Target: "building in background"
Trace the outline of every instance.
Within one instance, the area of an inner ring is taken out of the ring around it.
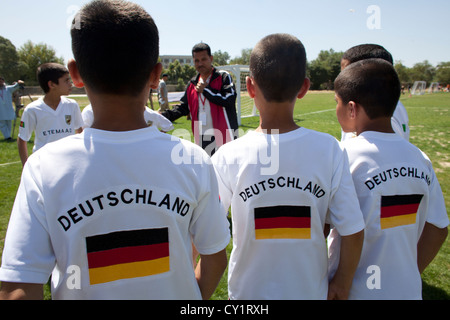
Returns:
[[[161,55],[160,58],[161,58],[161,62],[163,66],[164,70],[168,68],[170,63],[172,63],[176,60],[178,60],[182,66],[186,64],[191,66],[195,66],[194,65],[193,59],[191,55]]]

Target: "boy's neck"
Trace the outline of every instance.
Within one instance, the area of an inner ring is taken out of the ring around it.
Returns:
[[[289,132],[298,129],[299,127],[295,122],[293,118],[293,110],[295,102],[293,103],[288,102],[278,103],[272,103],[262,102],[264,103],[259,103],[258,107],[260,114],[260,124],[256,131],[260,132],[264,132],[268,134],[280,134]]]
[[[383,117],[381,118],[373,119],[365,122],[358,125],[356,129],[356,134],[358,135],[364,132],[368,131],[372,131],[384,133],[395,133],[395,132],[392,128],[391,122],[391,118],[389,117]]]
[[[94,113],[94,121],[91,128],[109,131],[131,131],[146,128],[147,124],[144,118],[144,114],[145,102],[139,97],[134,97],[104,94],[89,94],[88,88],[86,88]]]
[[[48,92],[44,97],[43,99],[46,104],[54,110],[56,110],[61,100],[61,95],[50,92]]]

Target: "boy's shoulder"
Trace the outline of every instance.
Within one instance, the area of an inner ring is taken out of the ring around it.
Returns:
[[[358,136],[341,142],[342,147],[346,150],[350,157],[354,157],[368,155],[366,156],[385,155],[395,156],[398,158],[403,158],[411,160],[415,159],[416,160],[423,159],[426,161],[430,161],[427,155],[418,147],[397,134],[376,132],[372,131],[373,132],[364,132]]]
[[[330,147],[340,148],[340,145],[336,138],[329,134],[302,127],[301,127],[293,131],[279,135],[270,135],[264,133],[251,130],[239,138],[229,142],[219,148],[218,152],[227,156],[232,157],[236,155],[235,151],[249,149],[259,146],[269,146],[269,143],[282,144],[286,142],[293,141],[297,142],[306,148],[311,148],[319,150],[324,149],[330,150]]]
[[[74,105],[78,106],[78,104],[76,100],[71,98],[69,98],[66,96],[61,96],[61,104]]]
[[[41,110],[46,105],[42,97],[35,100],[30,103],[24,108],[24,112],[27,112]]]

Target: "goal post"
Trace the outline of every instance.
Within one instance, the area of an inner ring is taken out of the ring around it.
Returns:
[[[439,90],[439,83],[437,82],[433,82],[430,85],[429,89],[428,87],[428,93],[432,93],[440,91]]]
[[[238,124],[241,125],[241,119],[248,117],[258,116],[258,113],[253,101],[249,96],[247,91],[246,84],[246,78],[249,74],[249,65],[226,65],[216,67],[218,71],[222,70],[227,71],[231,76],[233,80],[236,90],[237,94],[236,105],[238,120]]]
[[[425,94],[426,88],[426,82],[424,81],[415,81],[411,90],[411,94],[414,95],[421,95]]]

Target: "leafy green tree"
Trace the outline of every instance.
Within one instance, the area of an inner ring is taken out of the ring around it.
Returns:
[[[240,57],[236,57],[231,60],[229,64],[248,65],[250,62],[250,57],[252,50],[252,48],[248,48],[246,49],[242,49],[241,51],[241,55]]]
[[[58,58],[54,49],[46,44],[42,43],[34,44],[30,41],[27,41],[23,46],[19,48],[18,52],[19,58],[27,67],[26,71],[22,80],[23,80],[29,85],[37,85],[36,72],[37,68],[42,64],[52,62],[64,64],[63,58]]]
[[[333,84],[335,79],[340,72],[340,63],[343,53],[344,52],[336,52],[332,49],[328,50],[322,50],[316,59],[311,61],[308,65],[308,76],[311,81],[311,89],[314,90],[326,89],[329,90],[333,89]]]
[[[174,62],[170,63],[168,68],[163,70],[163,73],[167,73],[169,77],[167,84],[173,84],[177,85],[177,89],[183,86],[183,91],[185,86],[191,78],[195,76],[197,72],[194,67],[186,64],[182,65],[180,63],[177,59]]]
[[[426,60],[420,63],[416,63],[410,70],[410,77],[412,82],[417,81],[426,81],[429,85],[429,83],[433,82],[435,74],[435,68]]]
[[[399,77],[400,82],[403,84],[410,84],[411,82],[410,72],[409,68],[403,65],[401,61],[396,61],[394,65],[395,68]]]
[[[213,63],[214,66],[219,66],[228,65],[229,62],[231,57],[230,56],[228,53],[229,52],[223,52],[220,50],[217,51],[213,53],[212,54],[214,58]]]
[[[441,84],[443,86],[447,86],[445,85],[450,84],[450,62],[442,62],[438,64],[436,68],[435,80]]]
[[[21,72],[26,69],[26,66],[21,63],[15,46],[11,42],[10,40],[0,36],[0,75],[4,77],[7,82],[10,83],[17,80],[21,77]]]

